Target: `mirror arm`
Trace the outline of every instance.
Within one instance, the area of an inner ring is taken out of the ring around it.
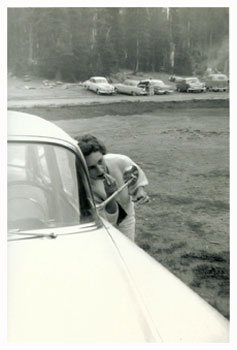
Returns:
[[[133,181],[135,181],[133,180],[138,178],[132,174],[130,179],[118,189],[107,198],[106,200],[101,203],[96,205],[96,208],[99,210],[103,209],[112,199],[126,187]]]

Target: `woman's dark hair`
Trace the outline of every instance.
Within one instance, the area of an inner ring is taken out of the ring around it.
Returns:
[[[107,153],[105,145],[94,136],[90,134],[85,134],[87,135],[77,136],[76,135],[75,139],[78,143],[78,145],[80,148],[82,152],[85,157],[90,155],[93,152],[101,152],[103,155]]]

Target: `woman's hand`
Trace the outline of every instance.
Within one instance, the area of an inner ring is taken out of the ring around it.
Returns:
[[[133,201],[138,205],[148,203],[150,202],[150,198],[149,197],[144,189],[145,188],[141,186],[139,187],[138,188],[136,192],[134,196],[133,194]]]

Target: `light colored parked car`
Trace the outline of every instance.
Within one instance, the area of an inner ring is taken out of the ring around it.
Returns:
[[[186,78],[183,78],[185,79],[181,80],[176,83],[176,87],[177,91],[182,92],[205,92],[206,90],[205,83],[201,82],[200,81],[197,77],[190,77]]]
[[[165,84],[162,80],[152,79],[148,79],[140,81],[138,86],[143,87],[147,90],[149,89],[149,84],[154,90],[154,94],[162,95],[164,94],[168,94],[174,92],[174,89],[169,85]]]
[[[98,77],[94,76],[96,77],[92,77],[88,80],[82,83],[83,86],[87,89],[95,92],[98,94],[109,94],[111,95],[115,93],[115,90],[113,85],[108,83],[107,79],[104,77]]]
[[[147,91],[146,91],[145,87],[141,87],[137,84],[139,84],[139,81],[137,80],[128,79],[123,82],[124,83],[114,84],[115,90],[117,93],[128,94],[134,96],[143,95],[147,95]]]
[[[205,81],[206,86],[207,90],[212,91],[227,91],[228,87],[228,77],[224,74],[210,74],[204,79]]]
[[[100,216],[94,202],[85,161],[75,140],[54,124],[35,116],[17,112],[9,112],[8,117],[8,285],[8,306],[7,329],[9,342],[156,342],[228,342],[229,322],[218,312],[161,265],[147,254]]]

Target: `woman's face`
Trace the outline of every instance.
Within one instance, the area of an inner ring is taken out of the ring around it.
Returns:
[[[93,152],[89,155],[85,157],[86,162],[88,167],[90,178],[94,180],[102,180],[104,177],[105,172],[106,174],[106,168],[105,163],[103,158],[103,154],[101,152],[97,151],[98,152]]]

